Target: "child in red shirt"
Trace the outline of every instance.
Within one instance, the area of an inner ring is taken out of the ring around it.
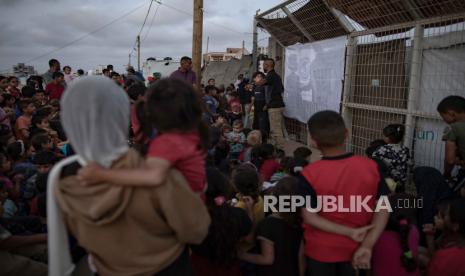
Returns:
[[[398,202],[410,202],[413,206],[415,198],[406,194],[391,195],[389,200],[393,209],[386,228],[381,235],[374,248],[372,261],[373,269],[373,275],[380,276],[420,276],[419,261],[419,232],[414,223],[417,213],[416,208],[407,208],[407,204],[399,205]]]
[[[59,72],[54,72],[53,75],[53,81],[48,84],[47,85],[45,90],[47,94],[48,94],[50,99],[56,99],[60,100],[63,94],[65,89],[64,82],[64,77],[63,73]]]
[[[343,201],[342,206],[346,207],[350,206],[351,196],[359,196],[362,200],[369,199],[366,204],[374,211],[377,196],[389,194],[389,190],[375,162],[367,158],[354,155],[345,151],[345,140],[348,133],[341,115],[333,111],[322,111],[313,115],[308,122],[308,128],[311,136],[310,144],[321,151],[323,156],[322,160],[313,163],[305,167],[301,174],[300,183],[302,194],[311,198],[310,204],[312,208],[317,208],[318,196],[331,196]],[[332,212],[323,210],[316,212],[303,209],[302,214],[304,224],[305,253],[308,265],[307,270],[308,275],[317,276],[322,275],[355,275],[354,267],[361,269],[370,269],[372,249],[385,227],[389,217],[389,212],[385,209],[373,213],[360,208],[360,211],[350,211],[337,210]]]
[[[252,161],[256,167],[257,167],[261,177],[261,180],[268,182],[270,181],[272,175],[278,171],[282,167],[279,163],[275,158],[275,149],[273,145],[269,144],[264,144],[257,147],[252,150]]]
[[[201,100],[191,86],[179,80],[171,79],[163,79],[158,82],[147,91],[147,112],[153,126],[159,134],[150,144],[146,161],[145,168],[128,170],[113,170],[105,169],[95,164],[90,164],[79,171],[78,177],[87,184],[95,184],[101,182],[109,182],[121,185],[144,186],[154,186],[163,183],[171,167],[176,168],[183,174],[193,191],[202,195],[206,186],[205,165],[205,158],[209,143],[209,136],[208,127],[202,121],[202,109]]]

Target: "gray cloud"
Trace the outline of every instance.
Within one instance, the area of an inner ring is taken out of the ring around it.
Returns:
[[[41,72],[46,70],[48,58],[58,58],[63,65],[68,64],[75,68],[91,69],[100,64],[113,64],[120,71],[128,60],[128,55],[147,11],[149,0],[128,1],[124,0],[105,1],[101,0],[1,0],[0,5],[0,69],[6,69],[19,62],[23,62],[58,48],[90,32],[142,4],[146,3],[143,7],[132,14],[100,31],[68,47],[29,63]],[[242,40],[246,40],[246,46],[250,51],[252,39],[252,18],[258,8],[265,10],[281,2],[280,0],[238,0],[234,1],[220,0],[204,0],[204,51],[208,35],[210,39],[209,51],[221,51],[228,47],[241,47]],[[159,57],[169,56],[178,57],[191,54],[192,26],[192,17],[165,6],[160,6],[149,34],[143,43],[141,52],[143,61],[150,56]],[[163,0],[167,4],[192,14],[192,0]],[[145,37],[157,5],[155,2],[141,37]]]

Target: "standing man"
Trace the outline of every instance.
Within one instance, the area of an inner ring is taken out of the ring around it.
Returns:
[[[59,61],[55,59],[50,59],[49,62],[49,70],[45,73],[42,76],[45,86],[53,81],[53,75],[55,72],[59,72],[61,70],[61,66]]]
[[[136,71],[135,71],[134,67],[130,66],[127,69],[127,79],[131,79],[135,81],[135,82],[139,82],[144,83],[145,81],[145,79],[140,72]]]
[[[280,76],[276,72],[274,69],[274,59],[270,58],[265,60],[263,64],[263,68],[266,74],[266,83],[267,87],[266,108],[268,110],[268,114],[270,123],[270,137],[273,144],[277,150],[283,150],[285,142],[283,132],[283,113],[284,109],[283,90],[284,90],[283,83]]]
[[[192,71],[192,61],[190,57],[185,56],[181,58],[181,63],[179,68],[170,75],[170,78],[173,78],[182,80],[194,86],[195,86],[196,82],[196,76],[195,72]]]
[[[238,92],[240,102],[241,102],[243,113],[244,114],[243,119],[243,123],[244,127],[247,127],[250,113],[252,98],[252,92],[248,91],[245,86],[246,86],[247,82],[243,79],[243,74],[238,75],[238,81],[240,81],[238,84],[236,80],[237,86],[235,83],[235,86]]]
[[[263,67],[266,74],[266,84],[268,88],[269,97],[267,97],[267,101],[266,108],[268,111],[270,126],[270,137],[274,145],[278,149],[283,150],[285,141],[283,133],[283,112],[285,107],[282,94],[283,92],[283,86],[281,77],[274,71],[275,63],[273,59],[269,58],[264,61]]]

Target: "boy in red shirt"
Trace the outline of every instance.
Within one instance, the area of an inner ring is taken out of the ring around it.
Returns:
[[[368,197],[367,204],[374,211],[376,196],[387,195],[389,191],[381,175],[375,162],[367,158],[347,153],[345,149],[345,141],[348,132],[341,116],[333,111],[322,111],[313,115],[308,122],[308,128],[311,136],[310,144],[322,151],[323,159],[313,163],[304,168],[301,174],[301,182],[302,194],[311,197],[311,208],[317,208],[317,200],[323,201],[320,196],[332,196],[344,202],[337,202],[337,206],[351,207],[351,196],[359,196],[363,200]],[[369,269],[372,249],[378,238],[385,227],[389,216],[388,211],[383,209],[378,212],[369,212],[363,208],[356,210],[347,211],[339,210],[333,211],[321,209],[317,213],[303,208],[302,213],[304,222],[305,254],[307,258],[307,275],[317,276],[322,275],[355,275],[355,268]]]
[[[45,90],[47,94],[48,94],[50,99],[56,99],[60,100],[62,95],[63,94],[65,89],[64,82],[64,77],[63,73],[59,72],[54,72],[53,75],[53,81],[47,85]]]
[[[36,109],[34,103],[30,100],[24,100],[20,102],[19,103],[19,107],[23,114],[16,120],[15,127],[15,132],[17,139],[22,140],[24,141],[29,139],[30,134],[29,130],[31,126],[32,116]]]

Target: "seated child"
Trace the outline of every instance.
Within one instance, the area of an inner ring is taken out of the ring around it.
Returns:
[[[419,248],[419,232],[415,225],[416,215],[416,209],[411,207],[404,206],[400,206],[399,202],[403,203],[408,202],[410,206],[414,206],[415,197],[404,194],[400,194],[389,197],[394,212],[390,216],[386,229],[382,233],[373,250],[373,269],[374,275],[381,276],[389,276],[393,275],[406,276],[420,276],[418,260]]]
[[[226,134],[226,138],[230,145],[230,159],[233,160],[237,160],[244,147],[243,145],[247,139],[242,131],[243,125],[242,121],[238,120],[237,120],[233,122],[233,131]]]
[[[18,209],[15,203],[9,198],[7,189],[2,181],[1,183],[0,181],[0,217],[6,218],[10,218],[16,216],[18,211]]]
[[[294,160],[295,164],[295,171],[292,173],[300,173],[306,165],[307,166],[311,161],[312,151],[307,147],[298,147],[293,153]]]
[[[381,174],[383,176],[386,183],[391,193],[395,193],[398,186],[397,184],[391,176],[389,169],[389,168],[381,159],[374,157],[373,158],[373,153],[377,151],[380,147],[384,146],[387,144],[383,141],[385,140],[378,139],[380,140],[375,140],[371,142],[370,141],[369,147],[366,148],[365,151],[367,157],[375,161],[377,164]]]
[[[242,106],[236,92],[231,92],[230,95],[230,99],[228,103],[228,116],[230,120],[230,122],[234,122],[236,120],[241,120],[242,116]]]
[[[298,276],[303,269],[300,254],[303,256],[303,233],[302,233],[300,212],[290,212],[282,213],[276,212],[268,216],[259,223],[256,230],[258,253],[239,252],[239,258],[245,261],[257,265],[258,275],[274,275],[279,276],[283,275]],[[298,184],[296,179],[291,177],[287,177],[280,180],[277,185],[273,188],[272,195],[276,197],[283,196],[292,196],[298,194]]]
[[[31,140],[31,144],[33,147],[35,151],[35,153],[39,153],[43,151],[49,151],[53,150],[53,144],[48,134],[44,133],[42,134],[38,134],[33,136]]]
[[[33,216],[40,216],[39,196],[46,193],[48,176],[50,174],[46,173],[42,174],[42,173],[37,174],[35,181],[36,180],[35,184],[37,192],[38,195],[33,198],[30,203],[30,215]]]
[[[16,121],[15,126],[15,132],[17,139],[21,140],[26,141],[30,138],[30,135],[29,130],[32,124],[32,116],[34,113],[36,109],[32,101],[28,100],[22,100],[19,104],[19,109],[21,110],[22,114]]]
[[[245,162],[251,162],[252,160],[252,155],[251,157],[252,149],[255,147],[262,144],[262,139],[261,132],[258,130],[251,130],[247,136],[247,142],[242,153],[241,154],[239,158],[240,161]]]
[[[428,266],[427,275],[443,275],[454,276],[465,275],[465,267],[463,264],[465,257],[465,199],[461,198],[453,201],[448,205],[444,222],[444,231],[447,236],[447,242],[438,250],[434,254]]]
[[[407,183],[408,174],[408,165],[410,158],[410,154],[409,149],[401,144],[405,133],[405,127],[400,124],[392,124],[387,126],[383,129],[384,139],[386,145],[380,146],[372,155],[373,158],[376,158],[384,162],[388,169],[389,176],[396,182],[401,190],[404,188]]]
[[[264,203],[259,191],[259,177],[257,172],[253,165],[249,164],[241,164],[232,172],[232,181],[238,193],[236,195],[237,203],[235,203],[235,207],[241,208],[247,211],[253,225],[252,230],[250,234],[254,234],[257,226],[264,217]],[[254,244],[253,235],[249,235],[248,239],[244,240],[241,244],[240,248],[244,251],[247,251],[253,248]]]
[[[14,76],[10,76],[9,78],[8,76],[8,81],[9,85],[7,89],[7,92],[11,95],[17,99],[21,98],[21,92],[18,87],[19,83],[19,79],[18,78]]]
[[[240,266],[237,256],[239,242],[250,233],[252,226],[252,222],[244,209],[234,207],[227,203],[232,193],[232,188],[228,179],[217,168],[207,168],[207,175],[208,187],[206,191],[206,204],[211,218],[211,222],[207,236],[200,245],[191,246],[192,251],[191,260],[195,275],[210,276],[215,276],[219,275],[226,276],[232,276],[241,275]]]
[[[252,161],[259,171],[260,172],[261,180],[269,182],[273,174],[277,172],[280,168],[280,164],[278,162],[275,158],[275,149],[273,145],[269,144],[263,144],[253,149],[252,156],[253,161]]]

